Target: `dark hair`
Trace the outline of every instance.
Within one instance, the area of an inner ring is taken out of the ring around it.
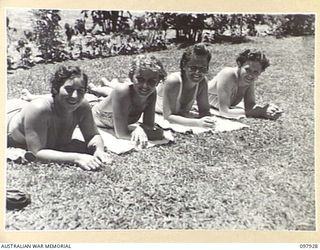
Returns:
[[[180,68],[181,72],[185,71],[183,69],[186,63],[190,61],[192,56],[192,55],[201,56],[206,56],[207,58],[208,66],[211,59],[211,54],[204,43],[199,43],[187,48],[183,54],[181,59],[180,62]]]
[[[83,81],[85,86],[85,90],[87,90],[88,80],[88,78],[86,74],[82,72],[80,68],[76,66],[60,66],[56,71],[51,79],[51,92],[53,96],[57,93],[58,93],[61,86],[69,79],[79,78]]]
[[[154,72],[158,72],[160,81],[164,81],[164,80],[167,75],[167,74],[161,62],[155,56],[151,55],[139,55],[135,57],[131,63],[129,71],[129,77],[131,81],[133,81],[133,77],[136,70],[139,69],[149,69]]]
[[[255,61],[260,62],[263,71],[270,65],[269,61],[266,56],[262,51],[258,50],[252,50],[248,49],[239,54],[236,60],[237,64],[241,67],[246,61]]]

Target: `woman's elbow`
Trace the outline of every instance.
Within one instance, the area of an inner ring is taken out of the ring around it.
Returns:
[[[219,111],[219,114],[221,117],[230,118],[230,116],[228,112],[223,111]]]
[[[219,114],[223,116],[226,116],[230,114],[229,110],[230,111],[231,110],[227,107],[221,107],[220,105],[219,110]]]
[[[168,120],[171,115],[171,113],[169,112],[165,112],[164,110],[163,115],[164,119],[167,120]]]
[[[173,122],[173,114],[164,114],[164,119],[168,121],[169,122]]]
[[[31,153],[36,157],[40,154],[41,156],[41,150],[44,149],[44,148],[37,146],[36,147],[32,145],[31,146],[27,144],[26,151]]]
[[[34,160],[42,161],[46,161],[47,160],[42,149],[38,150],[29,150],[25,153],[25,157],[29,162],[31,158]]]
[[[120,132],[115,131],[115,134],[116,138],[120,139],[124,139],[124,137],[125,137],[123,133],[118,133]]]
[[[222,118],[223,117],[231,119],[239,117],[237,116],[239,115],[232,114],[230,111],[230,109],[226,109],[222,110],[219,110],[219,114]]]
[[[115,134],[116,138],[121,139],[128,139],[130,136],[130,132],[128,131],[121,131],[115,130]]]

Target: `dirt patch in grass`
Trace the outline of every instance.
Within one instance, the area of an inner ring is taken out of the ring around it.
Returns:
[[[284,109],[286,113],[277,121],[257,119],[244,119],[243,122],[249,125],[250,129],[216,134],[184,135],[176,134],[176,143],[122,155],[112,155],[115,161],[112,171],[105,169],[99,172],[86,172],[67,165],[33,163],[25,165],[16,164],[11,162],[7,163],[7,188],[18,188],[31,194],[32,203],[22,211],[6,211],[6,229],[153,229],[247,229],[270,230],[315,230],[314,141],[314,37],[295,37],[283,39],[266,38],[254,38],[250,43],[233,45],[222,44],[209,46],[213,56],[210,66],[209,79],[225,66],[235,66],[235,56],[245,48],[257,48],[265,50],[271,62],[271,66],[262,74],[257,83],[257,103],[266,103],[271,101]],[[22,88],[27,88],[36,93],[48,93],[50,88],[48,82],[50,75],[59,64],[42,64],[28,70],[20,70],[8,75],[8,98],[18,97]],[[97,83],[102,76],[111,79],[115,77],[122,79],[127,77],[130,56],[119,56],[113,58],[64,62],[68,65],[79,65],[88,75],[91,82]],[[153,53],[161,59],[167,71],[171,72],[179,70],[179,60],[183,51],[173,46],[170,50]]]

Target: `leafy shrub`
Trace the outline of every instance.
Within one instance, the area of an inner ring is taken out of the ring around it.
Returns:
[[[22,38],[17,41],[18,42],[13,42],[9,44],[8,43],[7,54],[8,54],[7,59],[7,68],[9,69],[24,68],[29,68],[33,66],[37,63],[41,62],[44,60],[40,57],[39,56],[39,52],[38,48],[36,48],[35,44],[27,40],[27,39]]]
[[[35,35],[35,39],[41,53],[42,57],[45,61],[45,62],[60,61],[67,59],[67,54],[64,49],[64,43],[61,32],[61,26],[58,24],[61,19],[59,14],[59,10],[43,10],[34,10],[33,13],[34,17],[33,24],[33,31]]]
[[[115,33],[105,34],[87,34],[85,37],[79,34],[73,37],[70,42],[68,48],[66,49],[70,55],[71,59],[84,58],[88,58],[107,57],[119,55],[129,55],[149,51],[153,51],[162,49],[166,49],[167,41],[160,36],[156,31],[142,31],[140,32],[134,32],[130,34]]]
[[[271,27],[272,32],[277,38],[282,37],[290,35],[297,36],[308,35],[312,35],[314,34],[315,16],[313,15],[306,15],[296,14],[294,15],[276,15],[270,16],[272,15],[265,16],[265,20],[267,24]]]
[[[249,14],[212,14],[207,16],[206,25],[206,29],[211,30],[204,32],[202,40],[203,42],[220,43],[228,42],[233,43],[240,43],[248,41],[246,35],[255,36],[257,32],[255,28],[256,16]]]
[[[66,36],[59,35],[59,46],[54,48],[50,47],[53,45],[47,40],[43,39],[42,46],[39,46],[38,34],[35,32],[35,40],[22,38],[17,41],[10,41],[7,51],[7,68],[11,70],[19,68],[28,68],[40,62],[52,62],[70,59],[75,60],[85,58],[102,58],[119,55],[128,55],[151,51],[155,51],[167,48],[168,41],[163,37],[161,32],[154,30],[145,30],[138,32],[133,32],[129,34],[118,33],[102,34],[83,33],[73,34],[70,39]]]

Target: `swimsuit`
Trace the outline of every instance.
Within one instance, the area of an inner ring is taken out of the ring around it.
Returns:
[[[100,110],[99,107],[99,102],[98,104],[93,106],[92,110],[93,116],[98,127],[101,123],[103,126],[104,127],[109,128],[113,128],[113,116],[112,112]]]
[[[95,120],[98,126],[102,126],[108,128],[114,128],[113,113],[112,111],[107,111],[101,110],[99,104],[97,104],[92,108],[92,112]],[[144,104],[142,108],[140,107],[135,107],[132,101],[133,99],[133,93],[134,89],[133,88],[133,84],[129,84],[129,90],[131,101],[131,105],[129,108],[129,112],[128,123],[131,124],[137,122],[140,118],[145,108],[149,105],[152,94],[148,97],[147,101]]]
[[[179,78],[179,90],[178,95],[176,101],[175,109],[174,109],[176,114],[180,114],[183,115],[187,113],[191,110],[194,103],[195,103],[196,97],[199,91],[199,87],[200,83],[196,85],[192,98],[183,106],[181,105],[182,95],[183,83],[182,79],[181,74],[180,72],[172,73],[175,75]],[[157,90],[156,112],[161,113],[163,113],[163,104],[164,84],[166,83],[162,83],[158,85]]]
[[[217,91],[218,85],[218,79],[224,70],[221,70],[208,84],[208,97],[210,106],[214,108],[219,109],[219,102],[218,89]],[[230,100],[230,106],[236,106],[242,100],[243,96],[239,96],[240,92],[246,93],[245,92],[245,90],[250,86],[247,86],[239,87],[239,80],[240,82],[239,75],[239,71],[237,71],[236,79],[236,83],[233,87],[232,85]]]

